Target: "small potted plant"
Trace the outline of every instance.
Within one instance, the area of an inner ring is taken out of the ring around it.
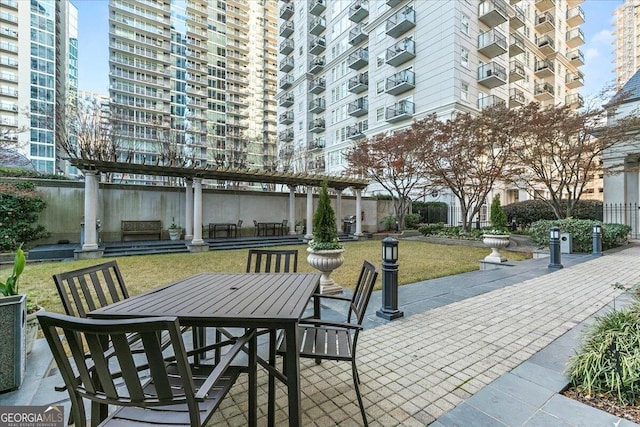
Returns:
[[[182,232],[182,228],[175,223],[175,219],[176,218],[172,217],[172,222],[168,229],[170,240],[178,240],[180,237]]]
[[[342,265],[344,261],[343,253],[344,251],[343,245],[338,239],[338,234],[335,214],[331,204],[328,192],[327,183],[323,182],[316,211],[313,218],[313,239],[309,241],[307,250],[308,254],[307,260],[310,265],[323,273],[320,281],[321,289],[321,293],[325,294],[338,293],[342,293],[342,288],[333,281],[330,277],[331,272]]]

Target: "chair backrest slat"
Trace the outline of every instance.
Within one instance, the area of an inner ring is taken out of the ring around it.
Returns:
[[[116,261],[111,261],[102,264],[53,275],[55,284],[62,301],[66,314],[85,318],[88,312],[115,302],[128,298],[129,295]]]
[[[357,324],[361,324],[378,275],[378,271],[374,265],[367,261],[364,261],[352,298],[347,318],[348,323],[352,321],[352,316],[355,316],[355,320]]]
[[[298,250],[271,250],[251,249],[248,253],[246,272],[253,272],[258,273],[262,272],[267,273],[274,273],[297,272]]]

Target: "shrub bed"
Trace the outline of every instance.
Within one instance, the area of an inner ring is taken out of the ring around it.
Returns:
[[[534,222],[529,228],[530,236],[535,243],[540,246],[547,246],[549,243],[549,229],[555,226],[559,227],[562,233],[568,233],[572,234],[573,252],[591,252],[593,247],[592,232],[593,220],[572,219],[554,220],[542,220]],[[619,224],[602,224],[602,249],[607,250],[625,243],[628,241],[628,235],[631,230],[630,226]]]
[[[544,200],[528,200],[503,206],[503,210],[510,222],[514,217],[519,226],[523,228],[529,228],[535,222],[541,220],[554,220],[556,217],[551,208]],[[579,200],[575,206],[572,217],[576,219],[596,219],[596,213],[601,211],[602,203],[597,201],[589,200]],[[567,202],[561,202],[563,208]]]
[[[13,184],[0,183],[0,251],[15,250],[20,244],[48,236],[48,232],[40,225],[32,226],[38,219],[39,214],[46,206],[45,200],[36,192],[34,183],[29,182]]]

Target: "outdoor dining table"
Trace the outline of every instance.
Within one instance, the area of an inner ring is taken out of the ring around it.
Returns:
[[[225,232],[227,237],[237,237],[237,223],[209,223],[208,226],[209,227],[208,234],[208,238],[216,238],[218,232]]]
[[[148,292],[121,301],[90,312],[89,316],[94,318],[119,319],[153,316],[176,316],[182,326],[229,328],[254,328],[284,331],[287,349],[296,349],[286,353],[284,375],[277,372],[273,364],[268,365],[262,360],[255,360],[269,370],[270,381],[277,377],[288,386],[289,427],[301,426],[301,399],[297,327],[314,292],[319,291],[320,273],[200,273]],[[249,410],[249,425],[257,425],[257,387],[249,387]],[[269,386],[269,426],[274,424],[273,408],[275,396],[271,396],[273,389]],[[319,300],[314,298],[314,315],[319,316]]]
[[[262,230],[264,236],[268,236],[268,231],[271,231],[271,235],[283,235],[283,222],[258,222],[258,235],[260,235]]]

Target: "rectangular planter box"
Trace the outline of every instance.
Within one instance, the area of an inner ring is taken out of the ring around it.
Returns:
[[[0,298],[0,392],[16,389],[20,387],[23,381],[26,367],[25,331],[26,319],[26,295],[19,295],[8,297]]]

